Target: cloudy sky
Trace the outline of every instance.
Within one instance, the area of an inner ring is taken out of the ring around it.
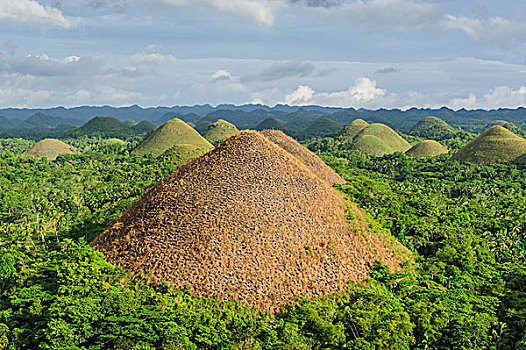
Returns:
[[[519,0],[21,0],[0,0],[0,107],[38,107],[96,105],[122,105],[160,106],[231,103],[239,104],[250,103],[303,105],[308,104],[361,108],[408,108],[412,107],[493,108],[526,106],[526,1]]]

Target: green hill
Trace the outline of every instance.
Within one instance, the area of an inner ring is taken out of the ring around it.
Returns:
[[[90,135],[98,135],[106,137],[115,137],[119,138],[124,137],[135,134],[133,130],[124,123],[118,119],[113,117],[105,116],[97,117],[90,120],[82,126],[77,129],[72,131],[75,136]]]
[[[266,130],[279,130],[283,131],[287,129],[283,123],[279,120],[275,118],[266,118],[257,125],[254,129],[259,131]]]
[[[453,128],[441,119],[436,117],[428,116],[419,121],[411,130],[410,133],[411,135],[425,138],[438,140],[449,137],[455,133],[455,129]]]
[[[171,148],[164,153],[161,157],[168,158],[175,164],[179,166],[182,166],[190,162],[194,159],[199,157],[204,154],[208,152],[209,149],[204,148],[189,144],[179,144],[181,145],[176,145]]]
[[[132,127],[138,124],[138,122],[134,120],[129,119],[125,121],[124,120],[124,124],[129,127]]]
[[[104,144],[108,146],[111,145],[125,145],[126,143],[126,142],[120,139],[116,138],[112,138],[105,140]]]
[[[342,130],[342,125],[333,119],[329,117],[323,117],[316,120],[310,125],[306,128],[305,132],[305,136],[309,138],[316,137],[323,137],[337,134]]]
[[[218,120],[210,125],[207,129],[203,136],[206,140],[213,144],[217,144],[223,141],[231,136],[235,134],[239,131],[236,126],[222,119],[218,119]]]
[[[200,135],[204,135],[206,132],[208,128],[208,127],[213,123],[207,120],[202,120],[196,124],[194,128]]]
[[[352,140],[357,134],[368,126],[369,126],[369,123],[362,119],[356,119],[344,126],[340,134],[340,137],[347,140]]]
[[[25,156],[29,155],[36,156],[40,158],[45,157],[51,160],[55,160],[58,155],[65,154],[73,154],[75,153],[70,146],[63,142],[59,140],[55,139],[45,139],[36,143],[36,144],[23,154]]]
[[[436,141],[432,140],[426,140],[418,143],[409,149],[405,154],[415,157],[433,157],[442,154],[448,153],[448,149]]]
[[[160,155],[164,153],[171,148],[177,145],[192,145],[196,147],[208,151],[214,147],[196,131],[181,120],[176,118],[165,123],[148,135],[146,136],[132,152],[133,155],[142,156],[147,154]]]
[[[148,120],[144,120],[130,128],[137,134],[141,134],[148,133],[156,129],[156,125],[150,121]]]
[[[375,123],[371,124],[358,133],[358,134],[355,138],[354,143],[360,137],[367,135],[374,136],[382,141],[394,152],[405,152],[412,146],[391,128],[383,124]]]
[[[518,136],[501,126],[495,126],[482,133],[453,155],[451,159],[463,162],[486,164],[503,163],[511,161],[526,153],[526,140]]]
[[[485,131],[489,129],[494,126],[500,126],[505,128],[511,131],[512,132],[518,132],[519,128],[514,124],[510,122],[508,122],[504,120],[496,120],[494,121],[493,121],[486,126],[483,131]]]
[[[355,138],[352,145],[352,149],[359,151],[364,154],[374,157],[377,157],[392,153],[394,153],[393,149],[389,146],[377,136],[364,134],[365,135],[360,135]]]

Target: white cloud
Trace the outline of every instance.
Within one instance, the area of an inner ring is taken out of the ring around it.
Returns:
[[[154,53],[147,54],[143,53],[136,53],[130,57],[130,62],[136,64],[155,64],[174,63],[178,60],[172,55],[165,55]]]
[[[212,75],[212,80],[216,82],[217,81],[231,80],[232,79],[232,75],[228,71],[224,70],[219,70]]]
[[[460,31],[465,33],[470,38],[474,40],[482,40],[494,42],[501,44],[505,44],[522,38],[526,33],[526,24],[512,21],[501,17],[493,17],[486,20],[482,20],[465,17],[457,17],[453,15],[446,15],[441,23],[442,27],[446,30],[451,31]]]
[[[194,7],[211,7],[226,13],[230,13],[247,17],[264,26],[272,26],[274,23],[276,10],[285,6],[285,2],[282,0],[162,0],[164,3],[175,6]]]
[[[303,105],[308,104],[310,100],[311,100],[315,93],[315,91],[311,88],[309,86],[301,85],[293,92],[292,93],[285,96],[285,104],[292,105]]]
[[[48,6],[45,7],[41,5],[36,1],[30,0],[0,0],[0,20],[6,20],[23,23],[33,23],[44,24],[69,28],[71,25],[70,21],[65,18],[59,9]]]
[[[285,103],[291,105],[306,105],[311,104],[316,105],[336,107],[349,107],[364,106],[369,102],[385,95],[386,91],[377,87],[375,83],[377,82],[364,77],[359,77],[347,90],[328,93],[316,93],[311,87],[304,85],[300,86],[292,93],[285,96]]]
[[[470,93],[468,97],[464,98],[456,98],[451,100],[448,105],[455,109],[465,108],[468,109],[473,109],[477,108],[486,109],[511,108],[526,107],[526,86],[522,86],[515,90],[508,86],[499,86],[494,88],[483,96],[482,98],[477,97],[474,93]]]

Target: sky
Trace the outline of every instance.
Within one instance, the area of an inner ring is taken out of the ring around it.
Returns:
[[[332,106],[376,109],[381,108],[442,107],[474,109],[514,108],[526,105],[526,1],[522,0],[95,0],[0,0],[0,108],[14,107],[41,108],[60,106],[104,105],[121,106],[136,104],[144,107],[224,103],[243,104],[247,103]]]

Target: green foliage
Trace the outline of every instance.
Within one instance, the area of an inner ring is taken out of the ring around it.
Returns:
[[[86,244],[153,185],[178,168],[169,158],[131,157],[130,152],[138,141],[132,139],[125,145],[105,145],[104,139],[80,137],[66,141],[79,151],[74,155],[61,155],[53,162],[20,155],[33,143],[22,139],[0,140],[0,349],[52,348],[93,349],[485,349],[510,350],[524,348],[526,339],[526,166],[499,164],[488,166],[453,162],[445,155],[429,158],[411,158],[401,153],[370,159],[350,149],[341,140],[326,138],[310,140],[307,145],[349,181],[339,189],[364,209],[379,229],[386,231],[413,251],[417,261],[415,270],[393,272],[379,263],[372,267],[369,281],[351,285],[341,292],[311,300],[299,298],[275,315],[266,314],[232,301],[210,300],[193,296],[190,290],[175,290],[164,284],[150,285],[145,277],[132,275],[105,262],[102,255]]]

